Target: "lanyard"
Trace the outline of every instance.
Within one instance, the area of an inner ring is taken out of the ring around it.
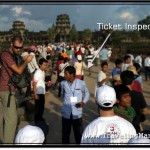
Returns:
[[[67,83],[68,85],[70,90],[73,95],[74,98],[74,95],[76,87],[76,78],[75,80],[75,86],[73,92],[71,89],[71,85],[69,85],[68,81]]]

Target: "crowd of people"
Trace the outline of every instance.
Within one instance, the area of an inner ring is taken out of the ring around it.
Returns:
[[[148,113],[147,104],[142,93],[143,89],[141,71],[142,73],[144,67],[145,79],[146,81],[150,80],[150,54],[147,55],[143,62],[141,53],[134,58],[132,53],[129,49],[122,59],[118,57],[115,61],[115,66],[110,75],[108,72],[108,68],[112,52],[111,48],[107,46],[103,47],[102,50],[97,49],[91,44],[87,45],[79,44],[75,44],[59,43],[53,44],[46,42],[43,46],[39,45],[32,45],[27,48],[23,49],[24,40],[19,36],[15,36],[12,40],[10,49],[8,50],[10,53],[4,51],[1,56],[4,67],[1,67],[0,86],[0,95],[3,109],[4,119],[4,128],[3,143],[8,143],[25,144],[30,143],[42,144],[46,138],[48,131],[48,127],[43,116],[45,103],[45,93],[49,93],[49,88],[58,89],[58,97],[63,97],[63,101],[61,113],[62,113],[62,144],[70,144],[70,138],[71,128],[73,125],[73,128],[76,144],[116,144],[134,143],[136,135],[143,133],[141,127],[141,123],[145,120]],[[26,68],[27,68],[31,78],[30,82],[26,88],[25,93],[25,100],[34,99],[35,103],[34,116],[34,126],[29,125],[18,131],[16,131],[18,122],[17,115],[17,108],[15,100],[15,94],[16,90],[20,90],[22,94],[22,89],[18,89],[13,84],[11,87],[11,95],[10,93],[9,78],[8,71],[12,77],[14,72],[20,75],[23,73]],[[88,62],[91,62],[94,61],[95,66],[100,66],[95,84],[95,104],[97,105],[99,117],[88,125],[84,130],[83,127],[83,108],[89,100],[90,94],[88,89],[84,80],[84,69],[87,68],[91,77],[91,70],[87,66]],[[21,55],[23,62],[20,66],[16,63],[14,57],[16,55]],[[138,136],[138,143],[145,141],[145,143],[150,143],[149,137],[143,137],[145,140]],[[56,81],[52,81],[52,76],[57,73],[57,77]],[[8,106],[8,96],[11,99],[9,108]],[[148,131],[143,134],[148,135]],[[42,124],[42,126],[38,126],[38,124]],[[34,142],[33,138],[37,138]]]

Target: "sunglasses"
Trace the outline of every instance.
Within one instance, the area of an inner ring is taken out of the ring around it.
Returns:
[[[22,46],[23,47],[16,46],[13,44],[13,47],[16,49],[22,49],[24,47]]]

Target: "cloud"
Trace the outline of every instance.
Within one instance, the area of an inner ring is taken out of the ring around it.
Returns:
[[[136,18],[138,17],[133,14],[129,12],[125,12],[119,15],[120,20],[121,19],[123,19],[127,21],[132,21],[138,19]]]
[[[13,12],[14,16],[25,15],[31,15],[31,12],[30,11],[26,11],[22,8],[24,7],[18,6],[16,6],[12,8],[11,11]]]
[[[51,24],[47,24],[42,20],[36,20],[23,17],[18,18],[19,21],[23,21],[25,25],[25,28],[29,30],[30,31],[34,31],[35,32],[43,30],[47,31],[46,30],[51,26],[53,25]]]
[[[18,6],[15,7],[11,9],[13,12],[15,16],[17,16],[21,14],[22,12],[22,7],[16,7]]]

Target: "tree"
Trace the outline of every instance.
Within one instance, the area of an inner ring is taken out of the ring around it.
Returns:
[[[121,31],[114,31],[112,35],[112,41],[111,41],[114,46],[119,47],[121,44]]]
[[[149,25],[150,23],[150,16],[147,16],[145,19],[138,21],[138,24],[141,25]],[[146,36],[146,37],[150,36],[150,30],[148,29],[144,30],[140,30],[141,36]]]
[[[139,42],[140,36],[140,35],[139,31],[133,30],[135,31],[130,32],[131,37],[133,42],[135,43]]]
[[[55,40],[56,35],[55,26],[55,25],[53,23],[52,27],[49,27],[47,31],[49,41],[52,42],[56,41]]]
[[[84,29],[83,34],[83,40],[86,42],[90,42],[92,38],[92,31],[89,29]]]
[[[74,24],[73,23],[70,33],[70,42],[76,42],[78,39],[78,33]]]

